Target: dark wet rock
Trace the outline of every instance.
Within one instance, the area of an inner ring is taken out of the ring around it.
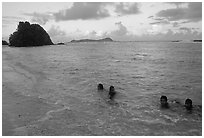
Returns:
[[[9,40],[10,46],[21,47],[38,46],[49,45],[53,45],[52,41],[51,40],[49,35],[48,34],[40,25],[36,24],[30,24],[30,23],[26,21],[27,22],[19,22],[18,28],[17,29],[14,33],[10,35]]]
[[[80,42],[112,42],[114,41],[110,38],[105,38],[103,39],[94,40],[92,39],[86,39],[74,40],[70,41],[73,43]]]
[[[4,40],[2,40],[2,45],[8,45],[8,42]]]
[[[57,43],[56,45],[65,45],[65,43],[59,42],[61,43]]]
[[[193,40],[193,42],[202,42],[202,40]]]

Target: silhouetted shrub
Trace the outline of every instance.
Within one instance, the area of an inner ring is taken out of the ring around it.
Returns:
[[[8,42],[4,40],[2,40],[2,45],[8,45]]]
[[[22,47],[27,46],[38,46],[47,45],[51,45],[53,44],[48,34],[40,25],[36,24],[30,24],[30,23],[26,21],[27,22],[19,22],[18,28],[17,29],[14,33],[10,35],[9,40],[10,46]]]

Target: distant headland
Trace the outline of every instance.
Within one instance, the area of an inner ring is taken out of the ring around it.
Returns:
[[[83,42],[112,42],[114,41],[110,38],[103,38],[105,39],[100,39],[96,40],[92,39],[83,39],[77,40],[73,40],[69,41],[72,43]]]

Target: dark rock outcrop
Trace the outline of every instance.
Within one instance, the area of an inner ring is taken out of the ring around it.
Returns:
[[[173,42],[180,42],[182,40],[172,40],[174,41],[170,41]]]
[[[193,42],[202,42],[202,40],[193,40]]]
[[[8,45],[8,42],[4,40],[2,40],[2,45]]]
[[[60,42],[55,45],[66,45],[64,44],[66,43]]]
[[[110,38],[106,38],[97,40],[89,39],[87,39],[75,40],[70,41],[74,43],[77,42],[112,42],[114,41]]]
[[[17,29],[14,33],[10,35],[9,40],[10,46],[21,47],[37,46],[48,45],[53,45],[52,41],[51,40],[49,35],[48,34],[40,25],[36,24],[30,24],[30,23],[26,21],[27,22],[19,22],[18,28]]]

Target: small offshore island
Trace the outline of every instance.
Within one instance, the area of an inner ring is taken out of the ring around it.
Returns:
[[[110,38],[103,38],[105,39],[100,39],[96,40],[92,39],[83,39],[77,40],[73,40],[69,41],[72,43],[83,42],[112,42],[114,41]]]
[[[9,46],[20,47],[29,47],[38,46],[49,45],[53,45],[52,39],[51,41],[49,34],[39,25],[37,24],[30,24],[30,23],[26,21],[27,22],[19,22],[19,24],[16,31],[12,34],[10,35],[9,40]]]

